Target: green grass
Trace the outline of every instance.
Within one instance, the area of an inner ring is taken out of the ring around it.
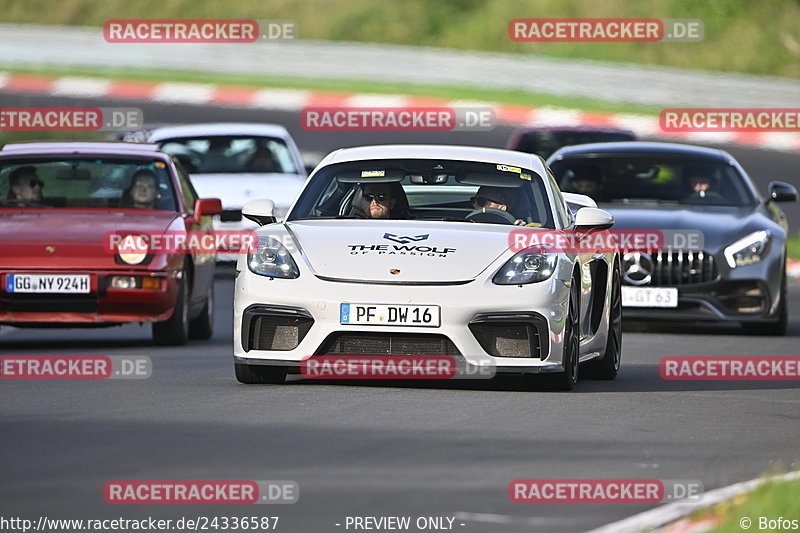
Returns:
[[[741,496],[732,504],[728,503],[720,506],[713,513],[722,517],[721,523],[714,529],[712,533],[725,533],[735,531],[744,531],[739,522],[745,517],[751,520],[749,531],[766,531],[797,530],[798,526],[773,529],[765,526],[771,525],[760,522],[761,517],[774,521],[780,517],[800,523],[800,499],[798,495],[800,491],[800,480],[786,482],[780,481],[766,483],[751,493]]]
[[[3,22],[98,26],[108,19],[143,18],[239,18],[295,20],[298,24],[301,38],[341,41],[353,41],[441,47],[468,50],[484,50],[567,58],[579,58],[771,75],[800,79],[800,3],[795,0],[763,0],[747,2],[740,0],[539,0],[527,3],[514,0],[358,0],[273,0],[269,1],[235,0],[136,0],[4,0],[2,4]],[[692,43],[516,43],[508,35],[508,21],[517,18],[615,18],[697,18],[704,22],[704,40]]]
[[[788,239],[787,240],[787,257],[794,259],[800,259],[800,233],[798,233]]]
[[[567,97],[514,90],[493,90],[460,86],[406,84],[397,83],[359,82],[344,80],[318,80],[301,78],[211,74],[200,72],[165,70],[146,70],[99,68],[61,68],[57,67],[23,68],[16,66],[3,66],[0,58],[0,71],[57,76],[76,76],[162,82],[167,81],[218,84],[222,85],[306,89],[322,91],[412,95],[448,99],[476,100],[533,106],[552,106],[589,111],[644,114],[656,115],[661,111],[661,107],[612,103],[583,98]]]

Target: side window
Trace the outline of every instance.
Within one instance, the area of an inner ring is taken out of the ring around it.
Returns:
[[[173,157],[173,162],[176,168],[179,184],[180,182],[181,193],[187,211],[190,215],[194,215],[194,207],[198,197],[187,174],[181,165],[177,158]]]

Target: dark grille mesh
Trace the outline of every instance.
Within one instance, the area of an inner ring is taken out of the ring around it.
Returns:
[[[258,316],[253,319],[252,325],[252,349],[261,350],[292,350],[298,346],[308,332],[313,323],[313,319],[302,317],[264,316]]]
[[[317,355],[461,355],[451,340],[442,335],[430,334],[390,333],[335,333],[325,341]]]
[[[500,357],[540,357],[540,343],[538,331],[533,325],[522,323],[488,323],[469,324],[470,329],[480,344],[484,351],[493,356]]]

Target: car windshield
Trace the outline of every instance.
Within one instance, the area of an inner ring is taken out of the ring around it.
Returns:
[[[311,178],[287,220],[322,218],[382,218],[371,213],[373,203],[383,202],[389,211],[385,218],[465,222],[470,214],[482,210],[490,215],[469,219],[476,222],[511,224],[518,220],[541,227],[553,228],[554,224],[544,180],[532,170],[505,165],[462,161],[405,159],[401,160],[372,160],[334,164],[321,169]],[[509,213],[504,221],[499,210]]]
[[[297,174],[298,170],[290,149],[282,139],[262,136],[199,136],[195,137],[177,138],[158,141],[161,150],[175,156],[189,173],[282,173]]]
[[[722,162],[704,159],[671,158],[648,156],[635,157],[618,156],[614,157],[570,158],[554,161],[551,168],[562,191],[588,195],[600,203],[661,203],[740,206],[753,204],[754,200],[744,180],[735,167]]]
[[[518,144],[514,149],[520,151],[537,154],[546,159],[557,150],[562,147],[582,144],[610,142],[632,141],[636,139],[631,135],[621,132],[560,132],[540,131],[538,132],[528,132],[521,137]]]
[[[126,158],[99,156],[82,156],[78,157],[54,157],[18,158],[0,161],[0,208],[97,208],[101,209],[136,208],[176,211],[175,195],[169,169],[164,161],[147,158]]]

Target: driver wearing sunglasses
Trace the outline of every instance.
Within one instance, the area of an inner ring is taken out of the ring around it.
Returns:
[[[31,166],[25,166],[15,169],[9,176],[9,193],[8,200],[16,199],[28,202],[41,203],[43,199],[42,191],[44,187],[44,182],[39,178],[35,167]]]
[[[396,204],[397,199],[393,197],[390,185],[387,183],[373,183],[364,185],[362,197],[362,207],[364,212],[368,218],[379,219],[386,219],[391,218],[391,213]]]
[[[479,209],[488,207],[508,211],[508,205],[514,200],[510,192],[502,188],[486,186],[481,186],[474,197],[471,198],[471,202],[474,209]],[[517,219],[514,223],[516,225],[526,225],[525,221],[521,219]]]

